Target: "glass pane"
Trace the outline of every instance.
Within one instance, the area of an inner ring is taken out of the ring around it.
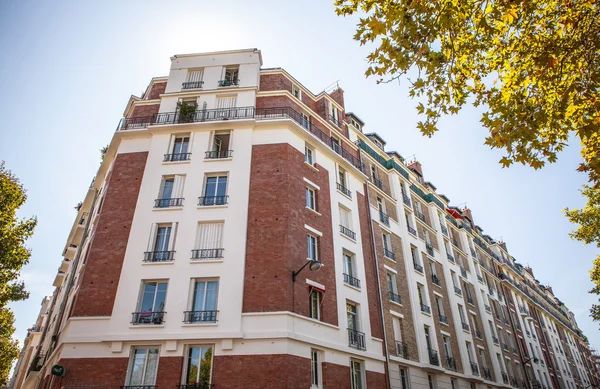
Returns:
[[[201,388],[209,388],[210,380],[211,376],[212,362],[212,355],[213,351],[211,347],[202,347],[202,359],[200,365],[200,373],[198,382],[202,384]]]
[[[216,310],[217,306],[218,284],[218,282],[208,282],[207,284],[206,297],[205,306],[205,310],[209,310],[213,311]]]
[[[146,366],[144,378],[143,385],[154,385],[156,381],[156,377],[159,354],[158,349],[149,349],[148,360]]]
[[[197,281],[195,285],[194,299],[193,304],[192,310],[195,311],[203,311],[204,309],[204,300],[206,283],[203,281]]]
[[[152,282],[150,283],[146,283],[144,286],[142,300],[140,308],[140,312],[151,312],[153,308],[156,291],[156,283]]]
[[[154,304],[154,311],[160,312],[164,311],[166,297],[167,287],[167,283],[159,283],[158,285],[155,303]]]
[[[190,347],[188,355],[187,373],[186,384],[190,384],[198,382],[200,363],[200,353],[201,349],[198,347]]]
[[[143,379],[143,370],[144,368],[147,349],[142,348],[140,349],[136,349],[134,352],[129,381],[129,385],[142,385]]]
[[[218,177],[218,183],[216,192],[216,196],[225,196],[227,191],[227,177],[225,176],[221,176],[223,177]]]
[[[174,181],[173,179],[169,179],[164,181],[162,196],[163,199],[170,199],[172,195],[172,193]]]
[[[208,177],[206,180],[205,192],[205,196],[207,197],[214,196],[216,195],[216,191],[217,177]]]

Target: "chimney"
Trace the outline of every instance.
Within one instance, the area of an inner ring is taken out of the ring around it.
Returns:
[[[545,287],[547,291],[548,291],[553,295],[554,295],[553,292],[553,290],[551,286],[547,286]]]
[[[532,268],[528,266],[527,266],[523,268],[525,269],[524,270],[528,272],[532,277],[534,277]]]
[[[505,242],[501,241],[502,242],[499,242],[500,247],[504,249],[504,251],[508,252],[507,247]]]
[[[421,178],[421,182],[422,181],[423,175],[421,163],[415,160],[413,161],[408,163],[407,167],[417,172]]]
[[[333,91],[329,94],[331,98],[335,101],[345,109],[344,100],[344,91],[340,88],[339,87]]]
[[[473,225],[475,224],[473,219],[471,210],[467,207],[464,207],[461,211],[463,215],[464,216],[468,218]]]

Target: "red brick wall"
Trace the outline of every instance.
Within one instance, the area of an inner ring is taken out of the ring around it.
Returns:
[[[362,243],[363,247],[363,255],[365,267],[365,275],[366,279],[364,284],[367,290],[368,306],[370,320],[370,324],[372,336],[383,339],[383,333],[380,301],[378,293],[377,274],[376,270],[377,266],[373,253],[371,229],[369,223],[369,206],[365,196],[355,191],[357,200]]]
[[[80,287],[73,303],[72,316],[111,316],[132,222],[148,154],[147,152],[137,152],[135,153],[119,154],[116,158],[107,187],[101,211],[96,222],[96,231],[90,247],[85,269],[80,277]]]
[[[243,306],[243,312],[293,311],[304,316],[309,316],[309,285],[304,281],[308,278],[324,285],[326,289],[323,304],[322,320],[337,326],[337,306],[331,212],[329,192],[329,176],[327,170],[317,164],[318,172],[304,164],[304,155],[288,144],[253,145],[251,168]],[[306,263],[308,230],[304,228],[305,223],[324,234],[319,239],[319,258],[324,265],[319,272],[311,272],[307,267],[292,283],[292,272],[297,270]],[[321,214],[320,216],[305,207],[305,184],[303,176],[320,187],[320,193],[317,193],[317,209]]]
[[[328,363],[322,363],[323,380],[323,384],[324,388],[340,389],[344,388],[350,388],[351,383],[350,380],[350,368],[351,367]]]
[[[289,355],[236,355],[234,356],[215,356],[213,365],[212,380],[215,389],[309,389],[311,382],[311,373],[310,358],[305,358]],[[328,388],[349,388],[349,382],[347,386],[324,386]],[[327,377],[324,365],[323,367],[324,380]],[[349,370],[347,375],[349,380]]]
[[[366,371],[366,374],[367,388],[373,388],[380,389],[387,388],[388,386],[388,380],[386,379],[386,375],[382,373],[378,373],[370,371]]]
[[[167,82],[165,81],[166,82],[155,83],[153,84],[149,94],[148,99],[152,100],[153,99],[159,99],[160,94],[164,93],[166,88]]]
[[[329,94],[334,101],[336,102],[345,109],[344,100],[344,92],[341,88],[337,88]],[[339,116],[342,117],[344,116]]]
[[[160,105],[158,104],[154,104],[156,105],[143,105],[135,106],[130,117],[146,117],[151,116],[158,113]]]
[[[156,384],[159,388],[166,388],[173,389],[182,382],[182,372],[184,360],[183,356],[177,357],[163,357],[161,356],[159,360],[157,375]]]
[[[125,384],[128,364],[128,358],[118,357],[120,358],[68,358],[60,359],[57,364],[65,367],[67,372],[64,377],[55,377],[52,385],[52,389],[80,387],[93,387],[118,388]],[[163,359],[162,357],[158,365],[162,364]]]

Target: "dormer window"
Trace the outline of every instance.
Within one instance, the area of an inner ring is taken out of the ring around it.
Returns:
[[[292,85],[292,95],[297,98],[297,99],[302,100],[302,94],[301,90],[298,86],[294,85]]]
[[[351,123],[357,130],[362,131],[361,125],[354,119],[352,117],[351,122]]]
[[[219,87],[224,87],[235,86],[239,85],[239,81],[238,77],[239,71],[239,66],[228,66],[224,68],[223,73],[223,78],[219,82]]]
[[[182,85],[182,89],[198,89],[202,88],[203,84],[203,69],[189,69],[186,77],[186,81]]]

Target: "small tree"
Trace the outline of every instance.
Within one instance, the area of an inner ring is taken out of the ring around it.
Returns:
[[[20,301],[28,298],[29,294],[25,289],[23,282],[18,281],[20,271],[24,265],[28,263],[31,252],[24,245],[25,241],[33,235],[33,231],[37,223],[36,217],[21,220],[17,219],[16,212],[25,202],[27,198],[25,190],[17,177],[13,175],[11,171],[6,169],[4,160],[0,164],[0,385],[6,384],[12,363],[18,356],[19,350],[17,341],[13,340],[12,336],[15,330],[13,312],[7,308],[7,304],[12,301]]]
[[[177,110],[179,114],[179,123],[186,123],[193,122],[194,116],[198,106],[197,102],[190,103],[190,102],[179,101],[177,104]]]

